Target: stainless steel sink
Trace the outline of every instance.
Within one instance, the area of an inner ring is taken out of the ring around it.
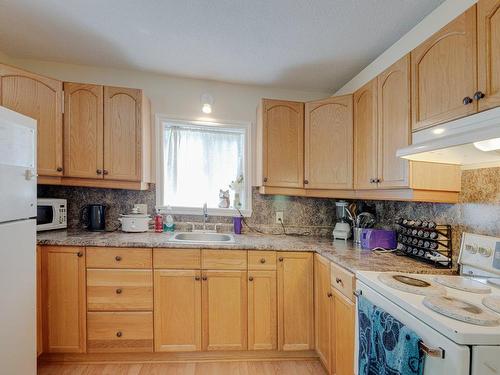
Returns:
[[[230,243],[234,242],[234,237],[229,234],[216,233],[206,232],[183,232],[179,233],[176,233],[169,241],[179,242],[202,243]]]

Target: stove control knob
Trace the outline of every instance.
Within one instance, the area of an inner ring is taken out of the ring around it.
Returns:
[[[467,251],[472,254],[474,254],[478,252],[478,245],[476,244],[466,244],[465,247],[466,251]]]
[[[492,250],[490,248],[484,247],[479,247],[479,251],[478,249],[479,254],[480,254],[485,257],[490,257],[492,254]]]

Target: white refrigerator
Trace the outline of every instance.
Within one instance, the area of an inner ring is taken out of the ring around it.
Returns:
[[[0,106],[0,373],[8,375],[36,375],[36,193],[36,121],[30,118]]]

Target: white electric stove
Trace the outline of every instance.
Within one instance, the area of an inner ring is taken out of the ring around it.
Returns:
[[[422,339],[421,348],[426,354],[424,375],[489,375],[500,374],[500,238],[463,233],[459,262],[461,269],[461,276],[428,275],[361,271],[357,273],[357,291],[377,306],[383,309],[417,333]]]

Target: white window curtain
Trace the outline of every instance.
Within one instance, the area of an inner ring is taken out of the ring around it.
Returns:
[[[228,185],[244,173],[244,153],[245,137],[244,132],[240,129],[225,128],[213,126],[196,126],[188,124],[172,124],[166,123],[164,130],[164,181],[163,198],[165,206],[180,207],[200,207],[206,202],[209,208],[217,208],[219,203],[219,190],[230,190],[232,207],[234,195]],[[241,208],[245,209],[245,191],[240,192]]]

